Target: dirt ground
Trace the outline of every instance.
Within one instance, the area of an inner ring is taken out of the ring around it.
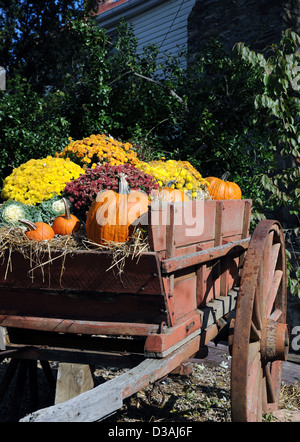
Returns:
[[[224,354],[220,363],[216,366],[209,366],[202,363],[192,363],[192,374],[185,376],[170,374],[165,378],[141,391],[125,401],[121,410],[106,418],[104,422],[227,422],[231,422],[230,399],[230,371],[228,355]],[[14,378],[13,379],[0,404],[0,422],[16,422],[31,411],[30,406],[30,390],[27,382],[22,393]],[[280,408],[300,411],[300,381],[292,385],[282,385]],[[53,404],[53,396],[41,366],[38,370],[39,404],[38,408],[43,408]],[[93,373],[95,386],[121,373],[123,370],[107,369],[97,366]],[[0,365],[0,379],[2,379],[8,365],[9,360],[4,360]],[[51,363],[52,371],[55,379],[57,371],[58,363]],[[272,415],[264,417],[266,421],[272,421]]]

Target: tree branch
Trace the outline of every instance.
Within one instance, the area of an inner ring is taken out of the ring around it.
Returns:
[[[132,74],[140,78],[155,84],[161,87],[167,91],[170,95],[174,97],[182,104],[184,104],[184,100],[172,89],[167,87],[161,82],[157,80],[155,80],[151,78],[135,72],[133,70],[131,71],[125,72],[122,76],[115,80],[110,83],[111,84],[112,84],[122,77],[127,75]],[[187,106],[185,104],[185,111],[188,112],[189,112],[189,110]]]

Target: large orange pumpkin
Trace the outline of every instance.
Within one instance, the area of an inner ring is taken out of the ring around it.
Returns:
[[[211,196],[215,200],[242,199],[242,193],[240,187],[236,183],[227,181],[229,173],[227,171],[221,178],[213,177],[208,177],[204,179],[209,182],[208,190]]]
[[[119,193],[112,190],[105,190],[99,193],[89,209],[86,222],[86,234],[88,239],[98,244],[107,244],[107,242],[118,242],[123,243],[127,241],[133,228],[133,223],[142,215],[148,211],[149,199],[146,193],[142,191],[131,191],[129,187],[124,173],[119,173]]]

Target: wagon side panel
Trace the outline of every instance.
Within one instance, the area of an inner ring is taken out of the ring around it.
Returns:
[[[77,329],[89,333],[96,332],[91,328],[83,326],[79,321],[86,321],[97,322],[97,332],[104,332],[111,331],[115,334],[128,334],[132,333],[147,334],[153,325],[163,322],[170,326],[169,313],[160,271],[160,263],[155,253],[143,254],[138,262],[129,258],[125,262],[124,273],[120,276],[114,268],[107,271],[112,264],[111,257],[104,253],[80,252],[62,257],[53,253],[51,259],[58,257],[44,266],[36,266],[19,252],[13,252],[10,257],[11,271],[7,271],[7,265],[2,265],[0,269],[0,321],[2,326],[38,327],[42,328],[54,318],[53,329],[57,328],[57,320],[61,320],[65,324],[64,331],[72,331],[68,327],[69,321],[77,322]],[[138,332],[134,331],[134,324],[137,324]],[[17,319],[27,317],[27,321]],[[75,332],[75,324],[71,328]],[[43,319],[38,322],[37,318]]]
[[[150,219],[149,234],[151,247],[159,252],[162,257],[180,259],[191,254],[238,241],[249,236],[249,230],[251,207],[251,200],[227,200],[225,201],[203,201],[168,204],[155,204],[150,211]],[[169,274],[167,280],[174,310],[174,316],[177,320],[185,314],[199,307],[203,307],[208,302],[221,296],[226,296],[232,287],[238,285],[239,281],[241,264],[241,249],[237,248],[236,253],[213,259],[208,254],[207,261],[196,266],[192,266]],[[157,225],[157,221],[166,223],[166,225]]]

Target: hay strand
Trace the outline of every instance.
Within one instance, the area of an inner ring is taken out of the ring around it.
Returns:
[[[34,279],[34,272],[40,269],[44,283],[45,275],[45,266],[49,266],[58,259],[62,259],[60,277],[60,283],[65,269],[65,263],[67,254],[80,250],[106,251],[111,258],[111,265],[105,271],[113,270],[115,275],[121,278],[124,271],[126,259],[136,259],[138,262],[142,253],[150,250],[148,240],[144,231],[136,227],[128,241],[124,243],[120,243],[108,241],[105,245],[100,245],[92,242],[87,239],[84,231],[79,231],[72,235],[61,236],[57,235],[52,239],[38,242],[29,239],[25,234],[25,228],[17,226],[15,227],[2,226],[0,229],[0,258],[7,259],[5,270],[4,279],[6,279],[9,272],[13,271],[12,254],[15,250],[23,255],[24,259],[28,260],[30,264],[29,277]],[[50,270],[48,274],[50,286]],[[52,254],[54,251],[59,253]]]
[[[94,250],[96,249],[100,251],[106,251],[111,258],[112,262],[111,266],[105,271],[113,270],[116,276],[122,279],[122,275],[124,272],[126,261],[127,259],[131,258],[132,260],[136,259],[137,264],[138,263],[142,253],[150,250],[148,238],[145,234],[146,233],[137,226],[129,238],[125,243],[121,243],[110,241],[106,241],[106,243],[101,245],[93,243],[93,242],[86,240],[83,241],[86,247]]]
[[[16,251],[22,254],[24,258],[30,262],[29,278],[34,279],[34,270],[40,269],[44,280],[44,267],[50,264],[59,258],[63,257],[62,269],[61,276],[63,272],[65,256],[69,253],[82,248],[80,235],[56,236],[52,239],[38,242],[29,239],[25,234],[25,228],[17,226],[16,227],[2,226],[0,229],[0,256],[4,261],[7,255],[7,261],[5,269],[4,278],[6,280],[8,273],[13,271],[12,258],[12,253]],[[63,251],[59,256],[53,256],[53,251]]]

